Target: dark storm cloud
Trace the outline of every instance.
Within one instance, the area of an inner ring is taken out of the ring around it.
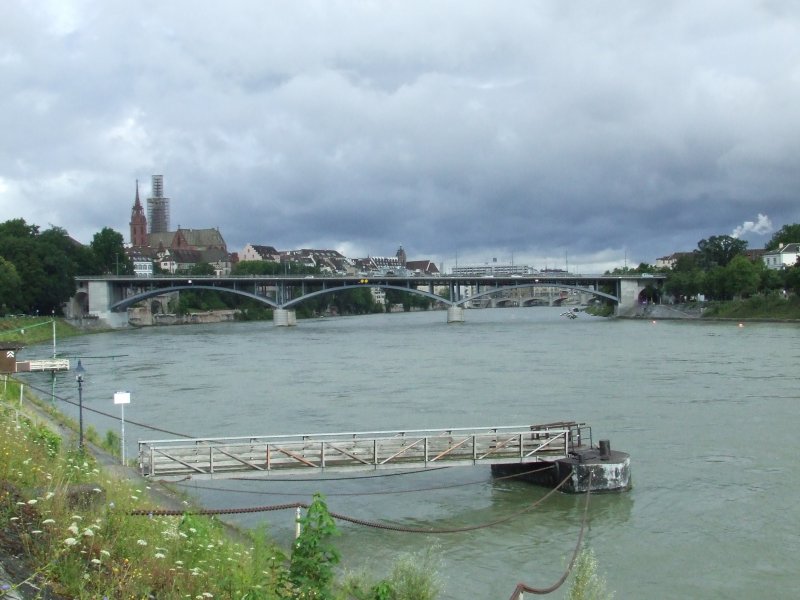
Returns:
[[[227,6],[184,2],[53,2],[9,2],[0,7],[0,125],[0,218],[25,217],[30,223],[62,225],[83,242],[106,224],[126,234],[136,178],[146,198],[151,174],[163,174],[174,226],[219,228],[233,250],[251,241],[286,249],[304,246],[338,248],[352,255],[391,255],[402,242],[410,257],[482,262],[492,257],[541,264],[558,260],[600,268],[694,248],[700,239],[737,230],[756,247],[768,239],[769,227],[743,227],[763,215],[777,227],[799,221],[800,143],[800,15],[793,2],[503,2],[234,2]]]

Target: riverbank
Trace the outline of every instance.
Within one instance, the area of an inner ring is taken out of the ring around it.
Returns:
[[[289,552],[284,552],[260,530],[250,533],[224,523],[214,516],[200,516],[197,509],[166,485],[142,478],[134,469],[119,464],[116,458],[85,439],[84,449],[77,448],[75,432],[61,414],[20,388],[20,383],[6,376],[0,398],[0,504],[0,597],[15,600],[89,598],[271,598],[326,597],[338,600],[372,599],[374,588],[386,591],[380,598],[435,598],[435,592],[421,597],[417,588],[435,589],[436,573],[412,559],[400,557],[391,577],[375,583],[365,572],[333,580],[338,554],[329,541],[337,532],[323,499],[317,494],[301,520],[302,530]]]
[[[671,304],[647,304],[639,305],[624,314],[618,316],[619,318],[642,319],[683,319],[728,320],[786,323],[800,322],[800,300],[795,296],[786,297],[778,296],[756,296],[749,299],[719,302]]]
[[[31,316],[0,317],[0,343],[15,344],[25,347],[52,342],[54,334],[53,323],[55,323],[55,339],[62,339],[86,334],[90,331],[77,327],[67,322],[62,318]]]

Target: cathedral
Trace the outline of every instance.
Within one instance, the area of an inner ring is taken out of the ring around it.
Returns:
[[[162,271],[173,273],[187,270],[200,263],[207,263],[213,266],[217,275],[226,275],[230,273],[231,262],[226,243],[217,228],[199,229],[178,228],[174,231],[169,231],[169,198],[163,197],[163,176],[154,174],[152,197],[148,198],[148,214],[146,214],[140,199],[138,180],[136,182],[135,201],[131,211],[130,228],[130,255],[134,263],[136,273],[140,272],[136,265],[148,262],[156,264]]]

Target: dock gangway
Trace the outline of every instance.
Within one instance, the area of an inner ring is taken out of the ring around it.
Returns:
[[[442,430],[414,430],[254,436],[240,437],[156,440],[140,441],[138,452],[139,468],[142,476],[176,480],[188,477],[204,479],[234,477],[247,473],[252,476],[291,475],[309,473],[397,469],[409,470],[456,466],[549,462],[567,458],[572,453],[591,447],[591,428],[582,423],[558,422],[540,425],[475,428],[457,428]]]

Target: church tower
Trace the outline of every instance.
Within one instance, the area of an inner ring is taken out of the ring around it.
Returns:
[[[130,242],[133,247],[148,247],[147,220],[143,207],[140,201],[139,195],[138,180],[136,182],[136,191],[135,202],[132,211],[130,226]]]
[[[406,253],[402,246],[401,244],[396,254],[396,256],[401,267],[405,267],[406,265],[407,260]]]

